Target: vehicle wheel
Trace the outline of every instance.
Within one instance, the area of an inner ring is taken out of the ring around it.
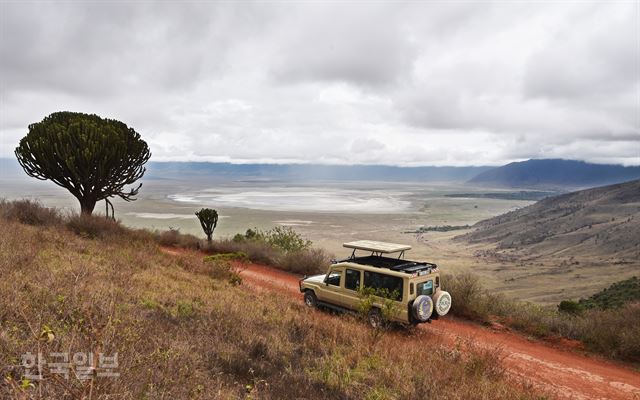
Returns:
[[[424,295],[419,295],[414,301],[412,305],[412,309],[413,315],[416,320],[420,322],[424,322],[428,321],[432,314],[434,306],[431,297]]]
[[[309,307],[313,307],[311,308],[317,307],[317,298],[314,292],[312,291],[306,291],[304,294],[304,303]]]
[[[440,316],[444,316],[450,311],[452,303],[452,299],[450,294],[445,291],[440,290],[434,295],[433,300],[435,307],[436,313]]]
[[[368,320],[369,324],[372,328],[377,329],[384,327],[385,324],[380,309],[376,308],[373,308],[369,311],[368,316]]]

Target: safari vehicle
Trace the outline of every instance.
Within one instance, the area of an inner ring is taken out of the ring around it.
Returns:
[[[312,276],[301,279],[299,285],[306,305],[313,307],[321,306],[341,311],[356,311],[362,299],[362,294],[365,288],[371,288],[375,294],[373,305],[368,315],[369,322],[373,327],[378,326],[383,323],[382,310],[386,299],[393,301],[395,312],[388,316],[390,320],[404,324],[414,325],[431,321],[447,314],[451,307],[452,301],[449,293],[441,289],[440,273],[436,264],[431,263],[405,260],[403,255],[412,246],[364,240],[343,243],[344,248],[352,249],[351,257],[333,262],[326,274]],[[363,255],[356,255],[357,252],[367,252]]]

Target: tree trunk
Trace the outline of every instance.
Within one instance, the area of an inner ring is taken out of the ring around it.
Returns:
[[[207,234],[207,240],[209,243],[212,242],[212,234]]]
[[[94,200],[88,199],[84,198],[86,199],[81,199],[79,200],[81,208],[81,215],[91,215],[95,207],[96,201]]]

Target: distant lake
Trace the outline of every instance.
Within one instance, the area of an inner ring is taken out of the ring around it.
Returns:
[[[295,211],[337,212],[360,213],[401,213],[410,208],[411,202],[406,198],[413,193],[405,191],[366,189],[359,190],[335,188],[299,187],[270,187],[257,190],[246,188],[238,188],[208,189],[196,192],[173,194],[167,196],[175,202],[196,204],[214,207],[239,207],[257,210]]]

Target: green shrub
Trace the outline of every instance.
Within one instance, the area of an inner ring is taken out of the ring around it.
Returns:
[[[178,300],[177,304],[172,312],[173,316],[177,318],[188,319],[193,317],[197,312],[193,302],[185,300]]]
[[[206,252],[219,253],[229,253],[242,252],[246,254],[251,261],[257,262],[273,266],[280,269],[300,274],[316,274],[324,271],[330,261],[330,257],[324,250],[311,248],[312,242],[303,238],[299,233],[289,227],[276,227],[270,230],[264,231],[257,229],[249,229],[243,234],[236,234],[232,240],[221,240],[213,242],[206,247]]]
[[[396,316],[398,315],[400,311],[396,300],[400,298],[400,294],[398,290],[391,292],[385,288],[378,288],[364,287],[357,290],[359,301],[358,299],[357,309],[360,315],[366,318],[371,310],[375,307],[380,309],[383,320],[389,322]]]
[[[558,308],[559,311],[562,312],[575,315],[580,313],[583,311],[584,307],[579,303],[574,301],[568,300],[564,300],[559,303]]]
[[[215,258],[215,256],[209,256],[204,258],[204,261],[207,266],[209,266],[209,275],[213,278],[219,280],[224,280],[233,285],[238,285],[242,283],[242,279],[239,274],[228,260],[220,259]]]
[[[258,229],[248,229],[244,235],[238,234],[234,236],[233,241],[237,243],[241,243],[247,241],[264,242],[277,249],[286,253],[300,251],[308,249],[312,245],[311,241],[305,239],[291,227],[278,226],[268,231],[262,231]]]
[[[244,235],[239,233],[234,236],[233,241],[237,242],[241,242],[247,240],[262,240],[264,239],[264,235],[258,230],[248,229]]]
[[[241,251],[236,252],[228,253],[222,253],[208,256],[203,259],[206,261],[211,261],[215,262],[222,261],[238,261],[245,262],[249,260],[249,258],[247,254]]]
[[[268,243],[273,247],[280,249],[286,253],[306,250],[311,247],[312,242],[308,240],[303,239],[300,234],[290,227],[278,226],[268,231],[264,235],[267,243]]]

